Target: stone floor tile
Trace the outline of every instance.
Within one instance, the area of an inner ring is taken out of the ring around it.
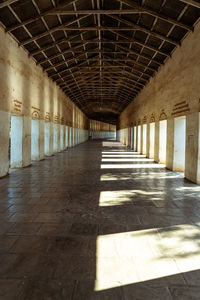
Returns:
[[[5,300],[17,300],[24,299],[24,291],[26,283],[27,282],[23,279],[0,279],[0,299]]]
[[[29,280],[20,299],[21,300],[47,300],[45,299],[52,300],[70,300],[73,298],[73,294],[76,282],[71,280],[52,280],[47,279],[49,280],[39,280],[41,281],[35,280]]]
[[[7,234],[16,235],[35,235],[38,231],[39,229],[42,225],[42,223],[31,222],[27,222],[23,223],[24,222],[20,223],[9,223],[13,225],[9,227],[11,228],[7,231]]]
[[[184,180],[182,173],[174,173],[163,168],[138,168],[120,169],[120,163],[113,163],[114,168],[101,168],[108,163],[101,161],[104,152],[113,152],[126,153],[127,148],[116,142],[89,141],[69,150],[47,158],[41,162],[34,162],[30,168],[16,170],[0,182],[0,300],[79,300],[118,300],[200,299],[200,272],[200,195],[197,186]]]

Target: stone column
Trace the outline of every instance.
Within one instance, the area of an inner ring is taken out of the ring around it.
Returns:
[[[65,129],[65,147],[68,148],[68,126],[66,126]]]
[[[60,152],[60,124],[55,124],[54,122],[53,127],[53,149],[54,153]]]
[[[48,156],[49,156],[53,155],[53,123],[51,122],[45,122],[45,141],[44,139],[45,147],[45,155]]]
[[[142,154],[146,155],[147,141],[147,126],[148,125],[144,124],[142,126],[142,149],[141,147],[142,151],[141,149]]]
[[[146,135],[147,133],[146,138],[146,156],[149,157],[150,151],[150,123],[148,123],[147,126],[146,131],[147,129]]]
[[[65,130],[64,125],[60,125],[60,149],[62,152],[65,148]]]
[[[174,119],[168,119],[167,122],[167,142],[166,159],[166,168],[172,170],[173,170],[173,165],[174,147]]]
[[[44,120],[32,120],[31,125],[31,159],[34,160],[38,161],[44,159]]]
[[[72,145],[72,134],[71,127],[68,127],[68,143],[70,149]]]
[[[137,151],[137,126],[134,126],[133,133],[133,150],[136,151]]]
[[[159,122],[155,122],[155,138],[154,142],[155,140],[154,151],[154,160],[155,162],[159,162]]]
[[[9,140],[10,122],[10,113],[2,111],[0,111],[0,154],[1,152],[0,159],[0,177],[2,177],[8,174],[9,170]]]
[[[185,167],[185,177],[189,180],[195,183],[200,184],[200,112],[195,112],[197,113],[193,113],[186,116],[186,148]]]
[[[143,125],[141,125],[141,138],[140,149],[140,153],[142,153],[143,147]]]

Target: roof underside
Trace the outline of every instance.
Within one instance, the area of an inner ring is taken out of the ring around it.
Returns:
[[[180,43],[188,32],[193,30],[194,25],[200,16],[200,1],[193,0],[82,0],[0,0],[0,20],[6,31],[11,33],[21,46],[27,50],[37,63],[41,66],[51,79],[55,81],[77,106],[90,118],[115,124],[119,115],[141,90],[158,69],[166,60]]]

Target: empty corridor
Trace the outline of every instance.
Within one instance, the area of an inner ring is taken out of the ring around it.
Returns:
[[[98,299],[121,300],[194,299],[200,299],[200,187],[183,179],[182,173],[167,171],[162,164],[156,164],[145,156],[129,150],[120,143],[109,141],[90,141],[36,163],[30,167],[14,171],[7,177],[0,180],[0,300],[16,299],[88,300]]]

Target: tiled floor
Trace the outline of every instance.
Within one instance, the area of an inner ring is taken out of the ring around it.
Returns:
[[[178,299],[185,300],[200,299],[200,187],[184,180],[182,174],[168,171],[161,165],[156,164],[142,156],[132,152],[118,143],[109,141],[90,141],[70,150],[56,155],[38,163],[34,163],[31,167],[13,172],[7,177],[0,180],[0,300],[97,300],[127,300],[131,299],[136,300]]]

